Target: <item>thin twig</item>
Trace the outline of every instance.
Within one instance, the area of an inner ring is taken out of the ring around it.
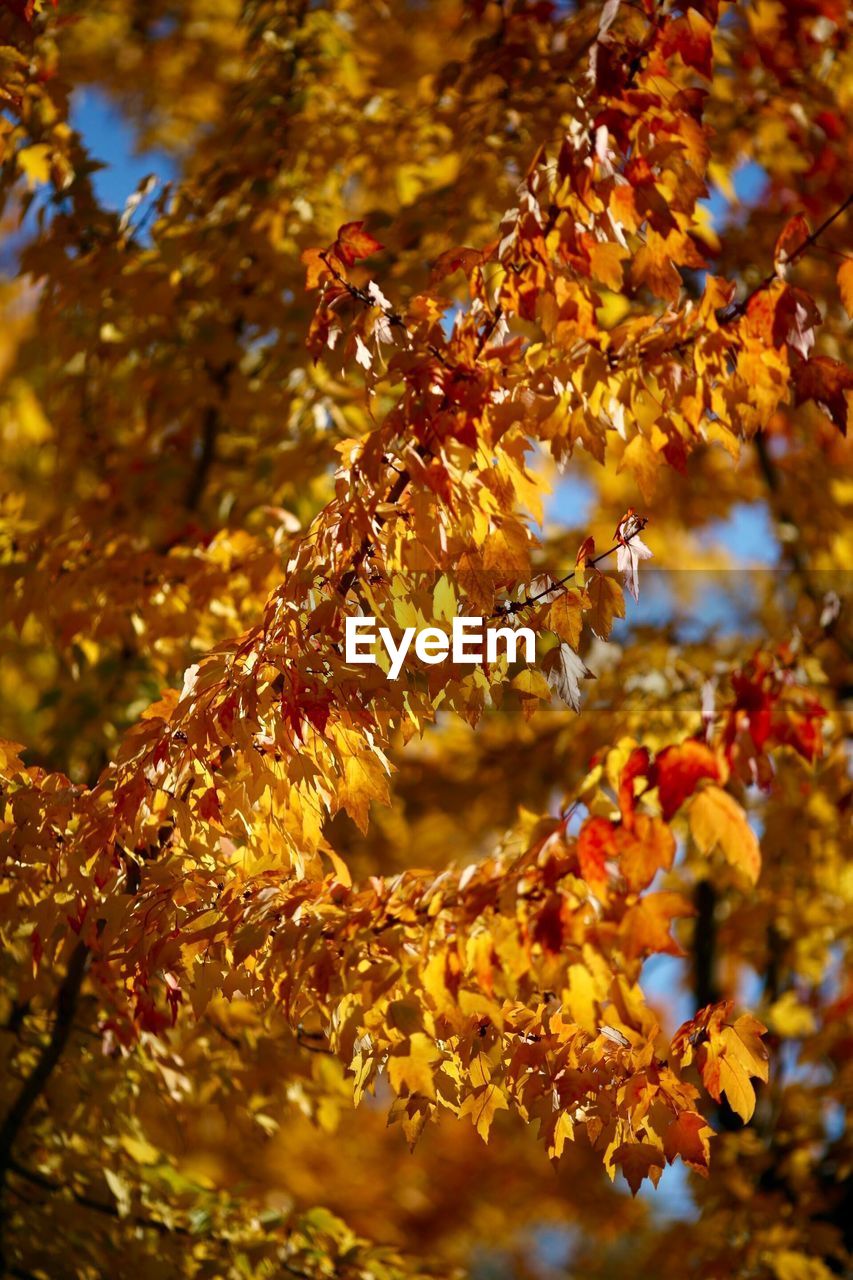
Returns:
[[[579,566],[533,595],[527,596],[522,601],[507,601],[490,616],[495,617],[511,616],[531,607],[541,599],[554,593],[559,593],[560,589],[576,577]],[[621,546],[628,545],[634,537],[638,536],[646,526],[648,522],[647,518],[642,518],[641,523],[629,536],[622,540],[617,542],[607,550],[595,557],[585,562],[584,568],[594,567],[618,551]]]

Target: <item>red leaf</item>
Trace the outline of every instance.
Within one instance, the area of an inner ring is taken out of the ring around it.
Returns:
[[[606,859],[616,857],[615,831],[612,824],[604,817],[593,817],[584,823],[579,833],[577,850],[581,873],[584,880],[593,884],[603,884],[607,878],[605,866]]]
[[[844,364],[829,357],[815,355],[796,370],[796,399],[798,404],[810,399],[815,401],[829,416],[843,435],[847,434],[848,409],[847,394],[853,390],[853,371]]]
[[[558,894],[552,894],[543,906],[536,918],[533,929],[534,940],[542,946],[545,951],[555,955],[560,954],[563,949],[564,937],[563,902]]]
[[[691,8],[685,16],[667,24],[661,40],[661,52],[665,58],[677,53],[686,66],[691,67],[706,79],[712,79],[712,27],[708,20],[695,10]]]
[[[219,802],[217,792],[214,787],[209,787],[202,795],[199,801],[198,808],[198,814],[204,820],[210,820],[221,821],[221,815]]]
[[[481,251],[464,246],[446,251],[440,255],[433,264],[430,275],[430,284],[434,285],[460,269],[467,278],[481,262],[484,256]]]
[[[691,739],[679,745],[668,747],[656,757],[657,778],[662,815],[668,821],[688,797],[692,795],[700,779],[705,778],[720,780],[720,765],[715,753],[704,743]]]
[[[630,829],[633,824],[635,802],[633,782],[635,778],[643,776],[648,777],[650,766],[650,759],[648,748],[634,748],[629,756],[621,775],[618,794],[619,806],[622,813],[625,826]]]
[[[778,236],[774,251],[774,266],[777,272],[793,259],[802,248],[810,233],[808,225],[802,214],[797,214],[789,219]]]
[[[591,559],[594,554],[595,548],[595,539],[590,535],[584,540],[579,549],[576,558],[576,565],[580,565],[585,562]]]
[[[340,227],[333,249],[334,253],[346,266],[351,267],[355,262],[369,257],[382,249],[383,245],[369,233],[363,230],[365,224],[362,220],[345,224]]]

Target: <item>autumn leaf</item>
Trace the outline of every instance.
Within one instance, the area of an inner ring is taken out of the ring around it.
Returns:
[[[718,846],[729,863],[742,871],[753,884],[757,881],[761,867],[761,857],[758,841],[741,806],[726,792],[715,786],[707,786],[695,796],[689,808],[690,830],[699,850],[707,856]]]
[[[611,633],[614,619],[625,617],[625,608],[624,597],[617,582],[596,570],[587,581],[586,588],[590,603],[590,608],[587,615],[590,626],[595,635],[602,639],[608,639]]]
[[[561,642],[557,647],[546,654],[542,661],[541,666],[550,687],[561,699],[575,711],[580,710],[580,680],[593,676],[577,653],[566,642]]]
[[[761,1039],[766,1029],[758,1020],[748,1015],[743,1015],[732,1025],[726,1024],[718,1030],[713,1030],[699,1054],[700,1071],[704,1083],[710,1094],[718,1101],[724,1095],[732,1108],[746,1124],[754,1112],[756,1098],[752,1078],[766,1082],[768,1078],[768,1052]]]
[[[496,1084],[489,1084],[475,1093],[469,1094],[464,1100],[460,1109],[460,1117],[469,1116],[481,1138],[487,1143],[494,1118],[498,1110],[509,1110],[509,1105],[501,1089]]]
[[[798,214],[788,219],[777,239],[774,251],[774,267],[777,273],[784,279],[786,266],[799,254],[809,235],[809,229],[808,224],[802,215]]]
[[[624,586],[637,602],[639,598],[638,565],[640,560],[651,558],[652,554],[638,536],[633,536],[630,541],[625,542],[619,546],[617,553],[617,567],[622,574]]]
[[[370,233],[364,230],[365,225],[363,221],[345,223],[339,229],[333,248],[333,253],[349,268],[357,262],[380,252],[383,247]]]
[[[433,1065],[439,1056],[433,1041],[422,1032],[415,1032],[392,1052],[388,1060],[388,1075],[392,1088],[399,1094],[419,1095],[431,1099],[435,1098],[434,1072]]]
[[[661,43],[661,49],[664,56],[679,55],[686,66],[693,68],[706,79],[710,79],[712,72],[712,25],[696,6],[690,6],[683,17],[666,23]]]
[[[583,623],[581,599],[576,593],[563,590],[549,606],[547,618],[547,627],[571,648],[576,650],[580,639]]]
[[[605,884],[607,879],[606,861],[615,857],[617,850],[614,826],[608,820],[601,817],[592,817],[584,823],[578,835],[578,856],[581,874],[585,880],[594,885]]]
[[[346,757],[344,778],[340,795],[342,804],[362,831],[367,831],[370,803],[374,801],[384,804],[388,802],[388,781],[386,772],[376,755],[369,750],[359,754],[350,754]]]
[[[666,748],[655,759],[655,769],[663,818],[669,820],[695,790],[698,782],[704,778],[721,780],[720,765],[715,753],[704,743],[691,739],[680,745]]]
[[[631,1142],[622,1144],[613,1151],[610,1164],[617,1166],[622,1172],[630,1188],[632,1196],[636,1196],[644,1179],[648,1177],[656,1187],[665,1165],[664,1153],[650,1143]]]
[[[672,1164],[678,1156],[689,1168],[705,1177],[708,1176],[710,1150],[709,1135],[713,1132],[704,1117],[694,1111],[683,1111],[673,1121],[664,1133],[664,1153],[668,1162]]]
[[[677,846],[671,828],[665,823],[644,813],[638,813],[628,825],[622,825],[616,832],[619,860],[619,868],[629,888],[638,891],[648,887],[659,870],[671,868]]]
[[[322,251],[314,248],[310,248],[303,251],[300,258],[306,267],[305,289],[310,290],[318,288],[325,278],[331,278],[331,273]]]
[[[800,366],[795,375],[796,397],[798,403],[813,399],[846,437],[847,431],[850,392],[853,392],[853,371],[838,361],[826,356],[813,356]]]
[[[623,249],[619,244],[594,242],[589,246],[590,268],[593,278],[610,288],[617,291],[621,289],[623,281],[622,261],[628,256],[627,250]]]
[[[837,279],[843,305],[849,317],[853,318],[853,258],[848,258],[838,267]]]
[[[50,148],[45,144],[39,143],[17,151],[17,161],[22,171],[26,176],[31,186],[47,183],[50,177]]]
[[[626,911],[620,926],[620,935],[625,953],[631,959],[656,953],[681,956],[685,953],[671,934],[672,925],[675,919],[692,915],[695,911],[689,901],[680,894],[666,891],[646,895]]]

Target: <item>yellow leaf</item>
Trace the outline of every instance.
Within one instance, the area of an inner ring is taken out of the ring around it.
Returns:
[[[574,1137],[574,1123],[568,1111],[563,1111],[558,1116],[555,1126],[552,1140],[549,1145],[548,1152],[550,1158],[559,1160],[562,1156],[566,1141],[572,1141]]]
[[[768,1078],[768,1052],[760,1037],[766,1029],[758,1020],[749,1015],[744,1015],[731,1025],[724,1025],[719,1031],[712,1031],[708,1044],[703,1047],[702,1079],[712,1096],[718,1100],[724,1093],[729,1104],[745,1123],[751,1118],[755,1105],[755,1093],[750,1078],[757,1078],[766,1082]]]
[[[550,701],[551,691],[543,675],[536,668],[525,668],[514,677],[510,684],[522,695]]]
[[[566,1004],[573,1020],[591,1034],[595,1034],[597,1029],[597,1002],[598,994],[594,977],[585,964],[572,964],[568,970],[569,992]]]
[[[488,1142],[489,1133],[495,1115],[498,1109],[509,1110],[508,1103],[502,1091],[495,1084],[489,1084],[486,1088],[465,1098],[459,1112],[460,1117],[469,1115],[477,1131],[485,1142]]]
[[[325,852],[332,863],[337,878],[340,883],[348,888],[352,886],[352,878],[348,867],[346,863],[331,847],[326,847]]]
[[[441,575],[436,584],[433,593],[433,605],[435,617],[451,620],[455,617],[457,610],[457,603],[454,589],[446,575]]]
[[[815,1017],[812,1010],[800,1002],[795,991],[789,990],[770,1007],[768,1017],[770,1027],[776,1034],[786,1038],[798,1038],[813,1034],[816,1029]]]
[[[50,175],[50,148],[45,144],[36,144],[18,151],[17,156],[19,167],[27,177],[31,186],[48,182]]]
[[[432,1064],[436,1060],[437,1052],[434,1042],[422,1032],[415,1032],[410,1038],[392,1052],[388,1062],[388,1077],[393,1088],[398,1095],[404,1090],[409,1094],[419,1094],[433,1100],[435,1093]]]
[[[345,763],[345,776],[340,795],[341,803],[362,831],[366,832],[368,826],[369,804],[373,799],[382,803],[388,803],[388,788],[387,777],[379,758],[372,752],[368,751],[362,754],[348,756]]]

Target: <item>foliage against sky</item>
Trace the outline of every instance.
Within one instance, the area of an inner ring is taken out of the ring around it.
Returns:
[[[0,548],[2,583],[0,770],[3,1255],[8,1274],[27,1277],[512,1275],[829,1277],[844,1271],[851,1149],[842,1122],[850,1094],[849,791],[843,708],[849,696],[849,405],[851,53],[843,8],[836,0],[593,4],[252,0],[84,3],[7,0],[0,6],[2,226],[16,246],[17,272],[2,282]],[[399,681],[343,660],[343,619],[360,609],[398,629],[475,613],[538,632],[539,667],[420,667]],[[174,157],[174,181],[143,183],[119,211],[101,202],[86,141],[71,125],[74,92],[107,93],[146,144]],[[714,534],[744,503],[767,510],[769,575],[732,561]],[[547,497],[562,473],[592,495],[582,521]],[[731,184],[746,161],[765,175],[760,200],[740,208]],[[685,1222],[668,1223],[666,1191],[677,1168],[690,1176]],[[636,604],[635,568],[664,598],[652,616]],[[672,991],[653,987],[650,964],[666,964]],[[565,1260],[549,1255],[547,1228],[559,1228]],[[717,227],[705,199],[733,202]],[[707,622],[710,588],[726,602]]]

